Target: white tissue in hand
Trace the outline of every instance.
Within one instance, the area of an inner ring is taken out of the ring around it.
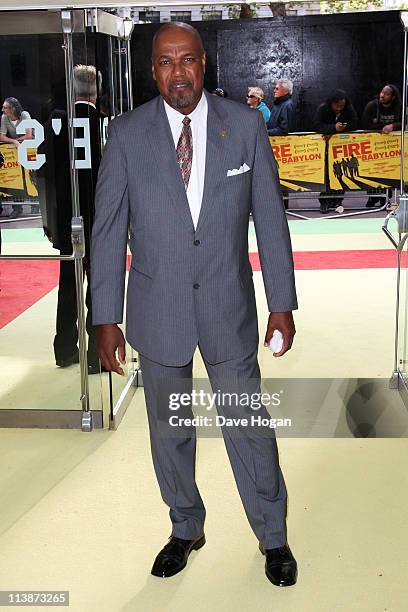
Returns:
[[[269,343],[269,349],[273,352],[278,354],[281,350],[283,345],[283,338],[282,334],[279,330],[275,329],[272,338]]]

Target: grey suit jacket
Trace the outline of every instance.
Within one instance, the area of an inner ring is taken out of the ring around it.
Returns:
[[[258,328],[253,280],[248,254],[248,222],[252,211],[269,311],[289,311],[297,308],[291,245],[279,184],[276,164],[268,138],[262,114],[243,105],[205,93],[208,102],[206,167],[202,205],[196,231],[192,222],[189,206],[177,161],[174,143],[161,96],[110,122],[108,143],[100,166],[96,195],[96,214],[93,228],[91,254],[91,278],[93,325],[122,322],[128,228],[130,223],[132,260],[127,291],[126,332],[128,342],[149,359],[167,365],[180,366],[189,362],[198,343],[208,362],[213,364],[246,355],[258,346]],[[226,171],[240,168],[245,162],[251,170],[228,177]]]

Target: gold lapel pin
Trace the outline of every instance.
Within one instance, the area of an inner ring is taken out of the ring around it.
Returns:
[[[227,135],[227,130],[226,128],[222,128],[220,131],[220,136],[222,137],[226,137]]]

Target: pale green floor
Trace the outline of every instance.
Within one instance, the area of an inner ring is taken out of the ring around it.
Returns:
[[[197,479],[207,510],[206,547],[191,555],[187,570],[166,581],[150,576],[151,563],[171,532],[167,510],[161,500],[151,463],[143,391],[138,390],[118,430],[83,433],[78,431],[0,430],[0,590],[70,590],[70,610],[84,612],[216,610],[222,612],[259,609],[280,612],[405,611],[408,593],[406,508],[408,502],[407,439],[317,439],[283,438],[279,440],[281,463],[289,493],[288,531],[290,543],[299,565],[298,585],[282,590],[270,584],[264,575],[263,560],[242,508],[221,438],[198,440]],[[377,270],[297,272],[300,308],[296,315],[297,335],[293,351],[279,361],[261,346],[260,361],[263,377],[367,377],[387,379],[392,372],[395,284],[395,271]],[[350,234],[334,233],[338,248],[387,248],[371,227],[352,224]],[[326,249],[331,229],[327,231],[292,233],[295,250]],[[255,274],[262,335],[266,311],[259,272]],[[19,372],[18,353],[12,367],[6,359],[2,366],[8,377]],[[195,376],[203,375],[203,364],[198,358],[195,365]],[[35,381],[25,378],[26,392],[30,394]],[[55,378],[51,389],[59,388]]]
[[[288,439],[279,441],[281,462],[289,492],[289,539],[299,564],[299,582],[294,588],[278,589],[269,583],[263,574],[263,560],[242,509],[221,439],[199,439],[197,479],[207,510],[206,534],[208,543],[201,551],[192,554],[186,570],[169,580],[156,579],[149,574],[154,557],[170,535],[167,512],[160,498],[151,464],[143,403],[139,397],[117,432],[100,431],[90,435],[72,431],[10,431],[1,433],[1,485],[0,586],[2,590],[41,589],[62,589],[70,591],[71,609],[82,612],[96,612],[176,610],[236,610],[271,609],[284,612],[341,610],[346,611],[405,611],[408,592],[406,576],[408,570],[406,516],[408,478],[406,468],[407,440],[380,440]]]

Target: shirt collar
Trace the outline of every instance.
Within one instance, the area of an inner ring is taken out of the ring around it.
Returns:
[[[208,105],[206,97],[203,91],[202,95],[195,109],[187,116],[193,121],[199,121],[203,117]],[[163,99],[164,105],[168,119],[170,124],[174,124],[181,125],[182,121],[186,115],[180,112],[173,108]]]

